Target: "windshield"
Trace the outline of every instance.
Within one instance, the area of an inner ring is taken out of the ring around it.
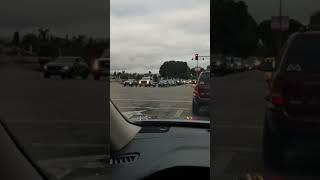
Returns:
[[[299,65],[300,67],[300,71],[309,72],[320,72],[320,66],[318,62],[319,61],[318,57],[320,56],[320,33],[316,33],[318,34],[308,34],[297,36],[297,38],[293,41],[291,46],[288,49],[286,57],[284,58],[287,60],[283,63],[282,68],[286,71],[289,65]]]
[[[203,82],[204,84],[209,85],[210,81],[210,72],[206,72],[201,74],[199,79],[198,82],[201,83]]]
[[[148,3],[148,5],[142,5],[148,15],[144,16],[136,16],[139,10],[134,10],[128,14],[119,11],[121,15],[117,14],[116,9],[121,10],[121,7],[115,6],[115,11],[111,11],[111,34],[114,34],[110,42],[115,48],[111,48],[110,54],[114,56],[111,61],[111,74],[113,74],[112,81],[110,85],[111,91],[111,98],[115,105],[120,111],[129,121],[134,122],[145,120],[202,120],[209,121],[209,100],[194,95],[195,87],[195,83],[201,73],[208,69],[210,62],[210,48],[209,44],[210,34],[209,1],[203,1],[201,6],[208,7],[205,10],[196,8],[194,10],[196,14],[202,14],[198,17],[187,16],[185,20],[179,18],[174,14],[175,18],[162,14],[155,13],[153,17],[149,17],[149,12],[156,11],[160,11],[162,7],[154,6]],[[177,12],[187,12],[189,8],[177,5],[175,0],[172,5],[165,5],[169,14]],[[207,25],[201,26],[203,30],[199,33],[193,33],[193,27],[197,26],[199,20]],[[122,80],[129,78],[137,80],[137,84],[133,85],[124,84]],[[118,23],[124,21],[131,16],[130,21],[134,26],[128,26],[124,23]],[[198,62],[194,60],[197,52],[199,52]],[[179,26],[185,22],[189,22],[187,26]],[[126,37],[127,41],[122,41],[120,37]],[[162,2],[161,0],[156,0],[154,4]],[[183,3],[191,3],[191,0],[187,0]],[[167,27],[171,30],[165,30],[161,27]],[[147,34],[153,34],[150,36],[144,36]],[[205,82],[209,80],[204,77]],[[201,91],[207,91],[202,88]]]

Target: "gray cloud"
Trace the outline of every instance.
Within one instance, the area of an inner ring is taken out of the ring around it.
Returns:
[[[143,72],[151,71],[156,73],[163,62],[169,60],[174,60],[187,61],[190,67],[195,67],[195,62],[190,60],[194,53],[209,55],[210,49],[209,43],[210,39],[210,11],[209,0],[198,1],[194,0],[138,0],[133,1],[127,0],[112,0],[111,6],[111,70],[121,70]],[[205,66],[209,64],[209,60],[200,62],[200,65]]]
[[[107,34],[107,24],[109,24],[108,17],[108,5],[106,0],[94,0],[90,1],[82,0],[30,0],[26,1],[16,0],[1,0],[0,13],[0,32],[2,36],[6,35],[10,35],[17,30],[24,32],[25,31],[30,31],[38,27],[49,27],[53,32],[57,32],[63,35],[67,33],[71,34],[85,34],[96,37],[105,37]]]

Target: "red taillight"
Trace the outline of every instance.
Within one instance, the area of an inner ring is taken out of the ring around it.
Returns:
[[[282,94],[283,86],[283,81],[282,79],[279,75],[275,77],[272,82],[271,87],[271,100],[272,104],[277,105],[285,105],[286,103],[286,101]]]
[[[194,95],[195,97],[199,97],[200,96],[199,87],[197,84],[194,89]]]
[[[277,105],[285,105],[286,103],[286,102],[284,98],[284,97],[279,94],[272,94],[271,100],[272,104]]]

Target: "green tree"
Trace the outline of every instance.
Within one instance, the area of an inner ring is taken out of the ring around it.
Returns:
[[[39,37],[40,39],[45,41],[46,40],[47,40],[50,30],[46,28],[40,28],[38,29]]]
[[[153,80],[154,82],[158,82],[158,77],[155,73],[153,76]]]
[[[12,42],[13,46],[18,47],[20,46],[20,37],[19,32],[14,32]]]
[[[215,4],[214,9],[212,14],[215,20],[213,26],[213,35],[214,43],[213,45],[215,53],[230,54],[235,56],[246,57],[251,55],[255,49],[258,40],[257,31],[257,25],[255,21],[252,16],[248,12],[247,4],[242,1],[226,1],[218,0]]]
[[[138,80],[142,79],[143,75],[139,74],[138,74],[135,76],[135,80],[140,81]]]
[[[22,44],[25,45],[30,46],[28,45],[36,46],[37,42],[38,44],[38,39],[36,35],[32,33],[30,33],[25,35],[24,35],[22,39]]]
[[[160,68],[159,73],[162,77],[169,78],[182,78],[186,79],[189,78],[190,74],[190,69],[187,64],[186,62],[178,61],[167,61],[163,63]]]
[[[125,80],[129,78],[129,75],[126,73],[122,73],[120,76],[120,78]]]
[[[263,43],[265,48],[266,48],[264,56],[276,56],[277,52],[277,48],[276,43],[277,39],[276,32],[274,32],[271,28],[271,21],[272,20],[268,19],[261,22],[258,27],[259,34],[259,38],[261,39]],[[302,23],[294,19],[290,19],[289,22],[289,27],[288,31],[284,32],[282,37],[283,39],[282,40],[283,44],[289,37],[289,36],[298,31],[303,26]]]

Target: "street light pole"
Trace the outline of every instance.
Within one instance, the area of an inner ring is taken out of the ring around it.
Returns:
[[[282,22],[283,20],[282,13],[283,15],[282,10],[282,0],[279,0],[279,12],[280,22],[280,26],[279,41],[278,53],[279,57],[281,53],[282,42],[283,36],[282,38],[283,33],[283,29],[282,28],[283,22]]]

